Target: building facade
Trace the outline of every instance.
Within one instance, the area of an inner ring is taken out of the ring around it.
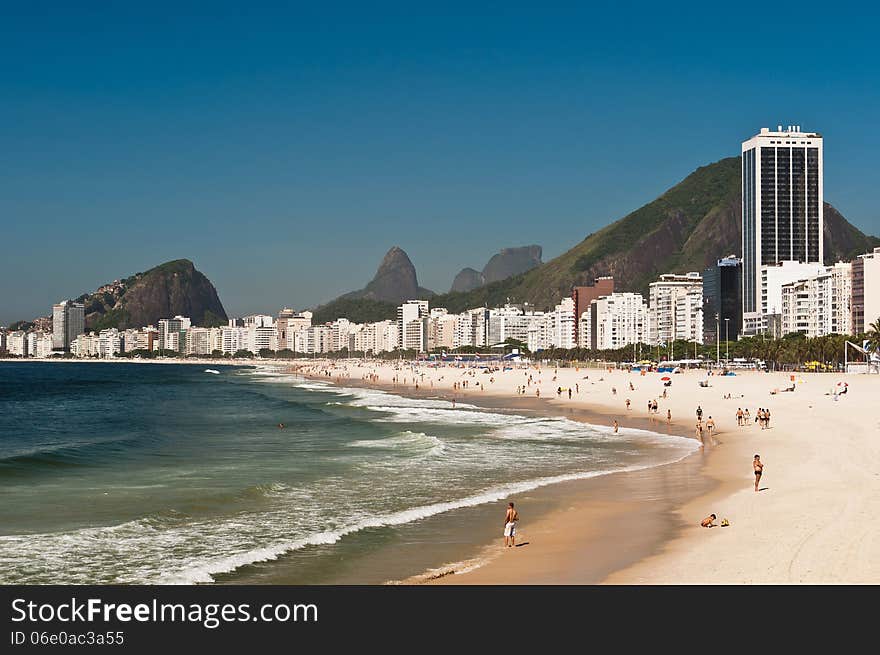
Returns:
[[[84,304],[76,303],[71,300],[66,300],[54,305],[52,318],[53,324],[52,332],[53,336],[53,350],[57,351],[70,352],[71,344],[79,335],[84,333]]]
[[[649,284],[649,320],[650,330],[649,343],[654,344],[670,343],[676,339],[703,342],[703,282],[699,272],[690,272],[684,275],[674,274],[661,275],[659,281]]]
[[[717,260],[716,265],[705,269],[703,273],[703,344],[713,344],[721,340],[737,339],[742,329],[742,260],[733,255]]]
[[[592,286],[576,286],[572,288],[571,297],[574,303],[575,326],[574,341],[577,344],[585,343],[587,339],[582,339],[580,335],[580,329],[581,319],[584,313],[589,311],[592,301],[600,297],[609,295],[614,292],[614,278],[610,276],[597,277]]]
[[[591,330],[595,330],[595,340],[591,334],[590,342],[595,344],[594,349],[615,349],[635,344],[647,342],[649,322],[648,306],[640,293],[613,293],[591,301],[589,325]]]
[[[876,247],[872,252],[858,256],[852,263],[852,285],[851,328],[852,334],[861,334],[867,332],[871,323],[880,319],[880,247]]]
[[[776,131],[761,127],[760,133],[742,143],[742,194],[743,320],[746,333],[763,325],[757,316],[761,311],[761,271],[763,266],[773,266],[783,261],[821,264],[824,258],[823,235],[823,140],[821,134],[801,131],[800,126],[789,126],[783,131],[781,124]]]
[[[833,266],[827,267],[819,274],[784,284],[781,290],[781,335],[799,333],[811,338],[835,334],[851,334],[852,314],[851,306],[852,290],[852,263],[839,262]]]

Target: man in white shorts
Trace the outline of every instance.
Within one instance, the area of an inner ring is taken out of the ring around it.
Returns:
[[[515,545],[515,540],[516,524],[518,520],[518,514],[514,507],[514,503],[510,502],[505,515],[504,536],[504,546],[511,547]]]

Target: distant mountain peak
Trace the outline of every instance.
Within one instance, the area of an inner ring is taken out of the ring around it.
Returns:
[[[528,246],[502,248],[499,253],[493,255],[481,272],[468,268],[463,269],[456,276],[452,285],[451,292],[465,292],[523,273],[541,265],[542,247],[538,245],[530,245]]]
[[[405,250],[396,245],[389,249],[383,258],[373,278],[363,289],[345,294],[336,300],[349,300],[362,299],[380,302],[397,304],[406,300],[433,295],[433,292],[418,285],[416,270]]]

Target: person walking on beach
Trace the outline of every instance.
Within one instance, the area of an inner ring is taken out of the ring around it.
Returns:
[[[767,429],[770,429],[770,411],[769,409],[765,409],[764,414],[765,424]]]
[[[701,419],[698,419],[695,427],[695,431],[696,435],[700,440],[702,445],[704,444],[703,435],[704,428]]]
[[[613,431],[614,433],[618,433],[618,422],[619,421],[615,420],[613,422]]]
[[[568,391],[568,396],[570,400],[572,397],[572,390],[569,386]]]
[[[669,408],[667,411],[667,423],[670,424],[671,424],[671,411]]]
[[[746,408],[744,412],[744,425],[748,426],[749,424],[750,418],[750,414],[748,408]]]
[[[737,422],[738,426],[742,426],[743,424],[744,415],[742,409],[743,408],[738,408],[736,415]]]
[[[518,520],[518,515],[513,502],[510,502],[507,509],[504,522],[504,546],[511,547],[515,545],[515,540],[516,524]]]
[[[761,478],[764,465],[760,460],[760,454],[755,454],[753,461],[753,466],[755,478],[755,485],[754,489],[757,493],[759,490],[759,483]]]
[[[702,419],[703,410],[702,410],[701,406],[698,405],[696,412],[697,419],[700,420]]]
[[[627,410],[631,410],[630,409],[631,402],[629,398],[626,399],[626,404]]]
[[[710,440],[712,440],[715,427],[715,423],[711,416],[709,416],[707,421],[706,426]]]

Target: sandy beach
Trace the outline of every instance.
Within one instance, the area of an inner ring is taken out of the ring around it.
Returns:
[[[880,377],[863,375],[739,372],[734,376],[711,376],[696,370],[671,375],[672,385],[664,388],[660,374],[589,368],[533,367],[483,373],[482,369],[352,360],[288,363],[298,373],[344,384],[372,385],[403,394],[427,394],[474,403],[539,403],[548,412],[608,424],[616,419],[622,427],[651,427],[656,431],[696,437],[696,408],[702,407],[704,424],[711,416],[718,430],[712,439],[704,432],[705,447],[681,462],[651,469],[649,474],[618,473],[594,479],[554,485],[547,493],[556,494],[556,509],[533,517],[521,498],[520,548],[501,548],[501,532],[504,504],[499,504],[498,540],[469,546],[474,557],[434,572],[430,582],[444,584],[606,584],[877,583],[880,579],[880,537],[871,520],[880,508]],[[758,452],[765,466],[759,492],[755,493],[752,458]],[[729,520],[730,527],[701,528],[699,521],[711,513]],[[770,428],[762,430],[754,419],[760,407],[771,410]],[[737,426],[737,408],[751,412],[747,426]],[[647,403],[656,398],[657,416],[648,414]]]

